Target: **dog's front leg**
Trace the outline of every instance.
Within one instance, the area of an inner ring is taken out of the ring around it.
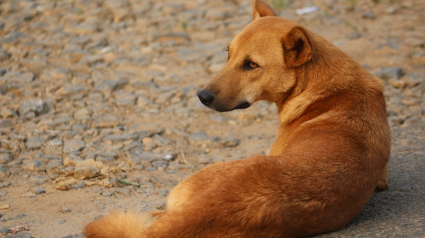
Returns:
[[[389,188],[388,179],[388,166],[387,164],[382,172],[377,185],[375,190],[378,191],[384,191],[388,189]]]

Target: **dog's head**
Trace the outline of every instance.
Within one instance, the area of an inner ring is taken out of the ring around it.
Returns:
[[[305,29],[291,21],[277,17],[275,13],[268,5],[263,2],[258,0],[253,0],[254,16],[254,21],[249,24],[241,33],[237,35],[228,47],[228,60],[225,66],[208,84],[205,88],[198,92],[198,96],[202,103],[212,109],[219,111],[228,111],[236,109],[243,109],[248,107],[258,100],[267,100],[273,102],[284,101],[296,83],[296,68],[300,67],[311,59],[313,52],[313,46]]]

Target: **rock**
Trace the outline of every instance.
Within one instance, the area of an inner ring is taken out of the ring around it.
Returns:
[[[72,186],[73,188],[79,190],[77,189],[81,189],[85,187],[85,181],[84,180],[80,180],[82,181],[78,182]]]
[[[41,188],[35,188],[34,193],[38,195],[41,194],[45,194],[46,193],[45,189]]]
[[[85,142],[82,140],[65,140],[64,142],[63,153],[73,153],[78,152],[84,149],[86,146]]]
[[[158,168],[164,168],[164,169],[168,167],[169,163],[166,161],[154,161],[153,163],[152,161],[152,166]]]
[[[11,182],[0,182],[0,188],[2,188],[9,187],[11,184]]]
[[[129,190],[125,188],[119,188],[121,189],[117,189],[116,192],[127,196],[130,196],[131,194],[130,190]]]
[[[22,38],[26,38],[27,36],[27,34],[19,32],[12,32],[4,36],[4,38],[0,40],[0,43],[8,44],[9,43],[14,43],[18,41],[18,40]]]
[[[224,10],[222,9],[211,8],[207,10],[205,14],[205,18],[209,20],[222,20],[230,16],[226,11],[222,11]]]
[[[46,167],[43,163],[36,159],[27,159],[29,160],[24,160],[21,165],[22,168],[26,170],[35,171],[45,171]]]
[[[8,166],[1,164],[0,165],[0,178],[4,178],[9,177],[11,173]]]
[[[0,210],[6,210],[10,208],[10,205],[4,203],[0,203]]]
[[[114,192],[104,191],[102,191],[101,194],[103,197],[109,197],[113,196]]]
[[[122,87],[128,83],[127,81],[123,80],[102,80],[101,82],[96,85],[95,89],[101,91],[114,91],[121,87]]]
[[[63,156],[63,165],[67,167],[68,166],[75,166],[76,163],[82,159],[77,155],[73,154],[67,154]]]
[[[385,68],[379,71],[375,72],[374,71],[374,75],[383,79],[395,79],[397,80],[401,78],[404,74],[402,68],[398,67],[388,67],[390,68]]]
[[[115,142],[129,141],[130,140],[132,141],[137,139],[137,135],[131,134],[111,134],[113,135],[109,135],[103,138],[106,140],[109,140]]]
[[[368,19],[372,19],[372,20],[376,19],[376,15],[371,11],[367,11],[363,13],[362,16],[363,18]]]
[[[153,41],[156,42],[162,42],[171,41],[181,43],[189,42],[190,40],[190,39],[189,35],[185,32],[180,32],[176,33],[162,33],[157,35],[153,37]]]
[[[163,197],[166,197],[169,193],[170,192],[166,189],[162,189],[158,192],[158,196],[159,195]]]
[[[0,191],[0,197],[5,197],[6,196],[8,192],[6,191]],[[1,218],[1,217],[0,216],[0,218]],[[0,232],[0,234],[1,234],[1,233]]]
[[[0,164],[6,164],[12,161],[13,159],[11,154],[7,153],[0,153]]]
[[[12,126],[13,124],[10,120],[4,119],[6,120],[0,120],[0,128],[8,128]]]
[[[92,178],[96,176],[100,173],[100,170],[98,168],[90,166],[86,166],[88,167],[80,167],[75,169],[74,172],[74,178],[78,180],[81,180],[88,179]]]
[[[20,116],[23,116],[30,112],[34,112],[37,116],[43,114],[47,113],[49,109],[48,105],[47,105],[46,101],[39,99],[32,99],[28,100],[23,100],[20,102],[18,111]]]
[[[30,150],[35,150],[39,149],[43,146],[44,142],[44,139],[41,137],[31,137],[27,140],[26,145],[27,149]]]
[[[47,164],[46,168],[46,172],[50,175],[56,174],[60,174],[64,172],[64,166],[61,160],[50,160]]]
[[[234,134],[230,134],[230,135],[225,137],[222,143],[225,147],[235,147],[240,144],[238,143],[240,142],[239,139],[238,140]]]
[[[195,132],[189,135],[189,142],[193,143],[204,142],[210,142],[212,140],[206,133],[199,131],[197,132]]]
[[[64,206],[61,206],[59,210],[59,212],[64,213],[68,213],[72,211],[68,208]]]

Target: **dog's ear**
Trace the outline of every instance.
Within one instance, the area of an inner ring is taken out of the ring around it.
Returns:
[[[282,42],[284,53],[284,57],[285,63],[288,68],[292,68],[300,66],[308,61],[312,58],[313,52],[313,46],[306,31],[300,26],[295,26],[282,38]]]
[[[262,1],[260,0],[253,0],[253,20],[255,20],[261,17],[268,16],[277,16],[273,9],[268,5]]]

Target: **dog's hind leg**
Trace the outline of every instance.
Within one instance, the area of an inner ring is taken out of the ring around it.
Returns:
[[[386,165],[386,166],[382,172],[380,177],[378,181],[378,183],[375,189],[377,191],[384,191],[388,189],[389,188],[388,179],[388,165]]]

